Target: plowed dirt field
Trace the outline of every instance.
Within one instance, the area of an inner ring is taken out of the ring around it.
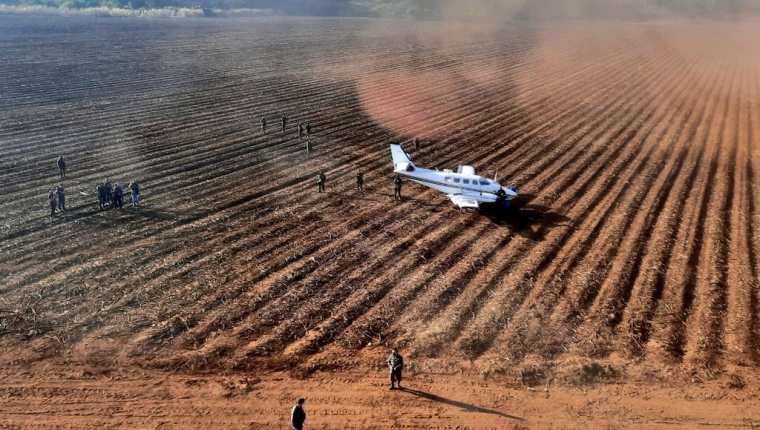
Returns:
[[[687,381],[754,374],[760,361],[760,288],[758,284],[760,170],[760,25],[754,22],[584,23],[550,26],[453,24],[349,19],[140,19],[0,17],[0,359],[7,366],[36,362],[68,363],[109,368],[139,366],[175,371],[290,369],[300,377],[314,371],[380,370],[387,347],[398,345],[414,372],[458,372],[514,376],[526,384],[682,377]],[[443,195],[407,184],[403,203],[393,203],[388,143],[404,142],[417,164],[441,168],[470,163],[485,175],[520,186],[521,197],[510,214],[458,213]],[[143,207],[98,211],[94,191],[105,178],[124,184],[135,178],[143,188]],[[67,212],[50,220],[46,191],[59,182],[55,159],[61,154],[67,159]],[[307,155],[295,125],[301,120],[311,123],[313,150]],[[318,195],[314,178],[321,169],[327,174],[327,193]],[[364,171],[367,193],[355,192],[354,177]],[[259,127],[262,115],[270,119],[266,133]],[[289,119],[284,133],[279,120],[283,112]],[[409,142],[416,136],[422,141],[418,151]]]

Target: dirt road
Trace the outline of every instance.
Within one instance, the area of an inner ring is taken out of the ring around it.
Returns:
[[[513,381],[487,380],[459,375],[419,374],[408,376],[403,391],[388,391],[383,372],[362,373],[352,372],[318,373],[306,379],[296,379],[284,373],[250,374],[188,375],[136,370],[113,370],[42,366],[25,369],[3,369],[0,373],[0,428],[79,429],[96,428],[193,429],[286,429],[290,407],[296,397],[303,396],[307,399],[308,429],[544,429],[607,429],[640,428],[654,429],[737,428],[753,429],[760,426],[760,392],[757,385],[738,388],[725,381],[701,385],[675,386],[664,388],[649,384],[603,385],[563,388],[552,386],[529,389]]]

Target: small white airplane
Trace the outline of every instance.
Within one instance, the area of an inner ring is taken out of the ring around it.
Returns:
[[[478,209],[482,203],[499,203],[506,204],[518,196],[517,187],[502,187],[498,182],[476,175],[474,167],[470,166],[459,166],[456,172],[446,169],[442,171],[423,168],[415,166],[408,155],[399,144],[391,144],[390,147],[395,173],[412,181],[436,190],[446,194],[453,203],[461,209]]]

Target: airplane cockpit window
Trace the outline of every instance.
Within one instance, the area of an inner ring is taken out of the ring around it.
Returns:
[[[485,180],[480,180],[479,183],[484,186],[489,185],[489,181]]]

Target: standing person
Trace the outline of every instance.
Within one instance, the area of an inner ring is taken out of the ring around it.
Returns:
[[[131,191],[131,197],[132,203],[130,204],[134,207],[135,206],[139,206],[140,196],[140,188],[138,183],[134,180],[129,184],[129,188]]]
[[[264,133],[266,132],[267,122],[266,118],[264,117],[262,118],[261,119],[261,132]]]
[[[282,132],[284,133],[286,130],[287,121],[288,119],[286,115],[284,114],[283,114],[281,119],[282,125]]]
[[[97,184],[96,187],[96,193],[98,200],[98,205],[101,210],[104,208],[104,188],[102,184]]]
[[[394,348],[388,358],[387,363],[389,367],[390,381],[390,389],[392,390],[397,388],[401,389],[402,372],[404,363],[403,362],[403,358],[398,352],[395,348]]]
[[[306,136],[310,136],[311,132],[311,126],[309,122],[307,122],[305,126],[305,128]]]
[[[61,180],[65,179],[66,165],[65,161],[63,156],[59,156],[57,160],[57,164],[59,171],[59,175]]]
[[[298,125],[298,135],[299,139],[303,137],[304,132],[303,131],[303,125],[299,120]]]
[[[113,207],[113,187],[111,182],[110,179],[106,179],[106,180],[103,185],[104,191],[104,203],[110,207]]]
[[[326,177],[324,173],[320,172],[317,177],[318,191],[319,193],[323,193],[325,191],[325,187]]]
[[[394,180],[394,200],[397,201],[401,201],[402,199],[401,191],[403,182],[400,175],[396,174]]]
[[[58,207],[62,213],[66,210],[65,205],[65,198],[64,187],[60,184],[56,189]]]
[[[122,208],[123,206],[123,190],[121,186],[117,183],[114,186],[113,199],[113,203],[114,207],[118,208]]]
[[[356,180],[357,190],[361,193],[365,192],[364,191],[363,187],[364,183],[364,179],[363,174],[364,173],[360,172],[356,175]]]
[[[419,150],[419,139],[415,137],[413,140],[414,150],[417,151]]]
[[[312,147],[311,141],[310,138],[307,138],[306,145],[306,151],[307,155],[310,154]]]
[[[55,215],[55,213],[57,206],[57,197],[55,188],[51,188],[48,195],[49,203],[51,211],[51,219],[53,219]]]
[[[306,414],[303,407],[305,400],[304,398],[299,398],[295,406],[293,407],[291,415],[291,425],[293,430],[303,430],[304,423],[306,419]]]

